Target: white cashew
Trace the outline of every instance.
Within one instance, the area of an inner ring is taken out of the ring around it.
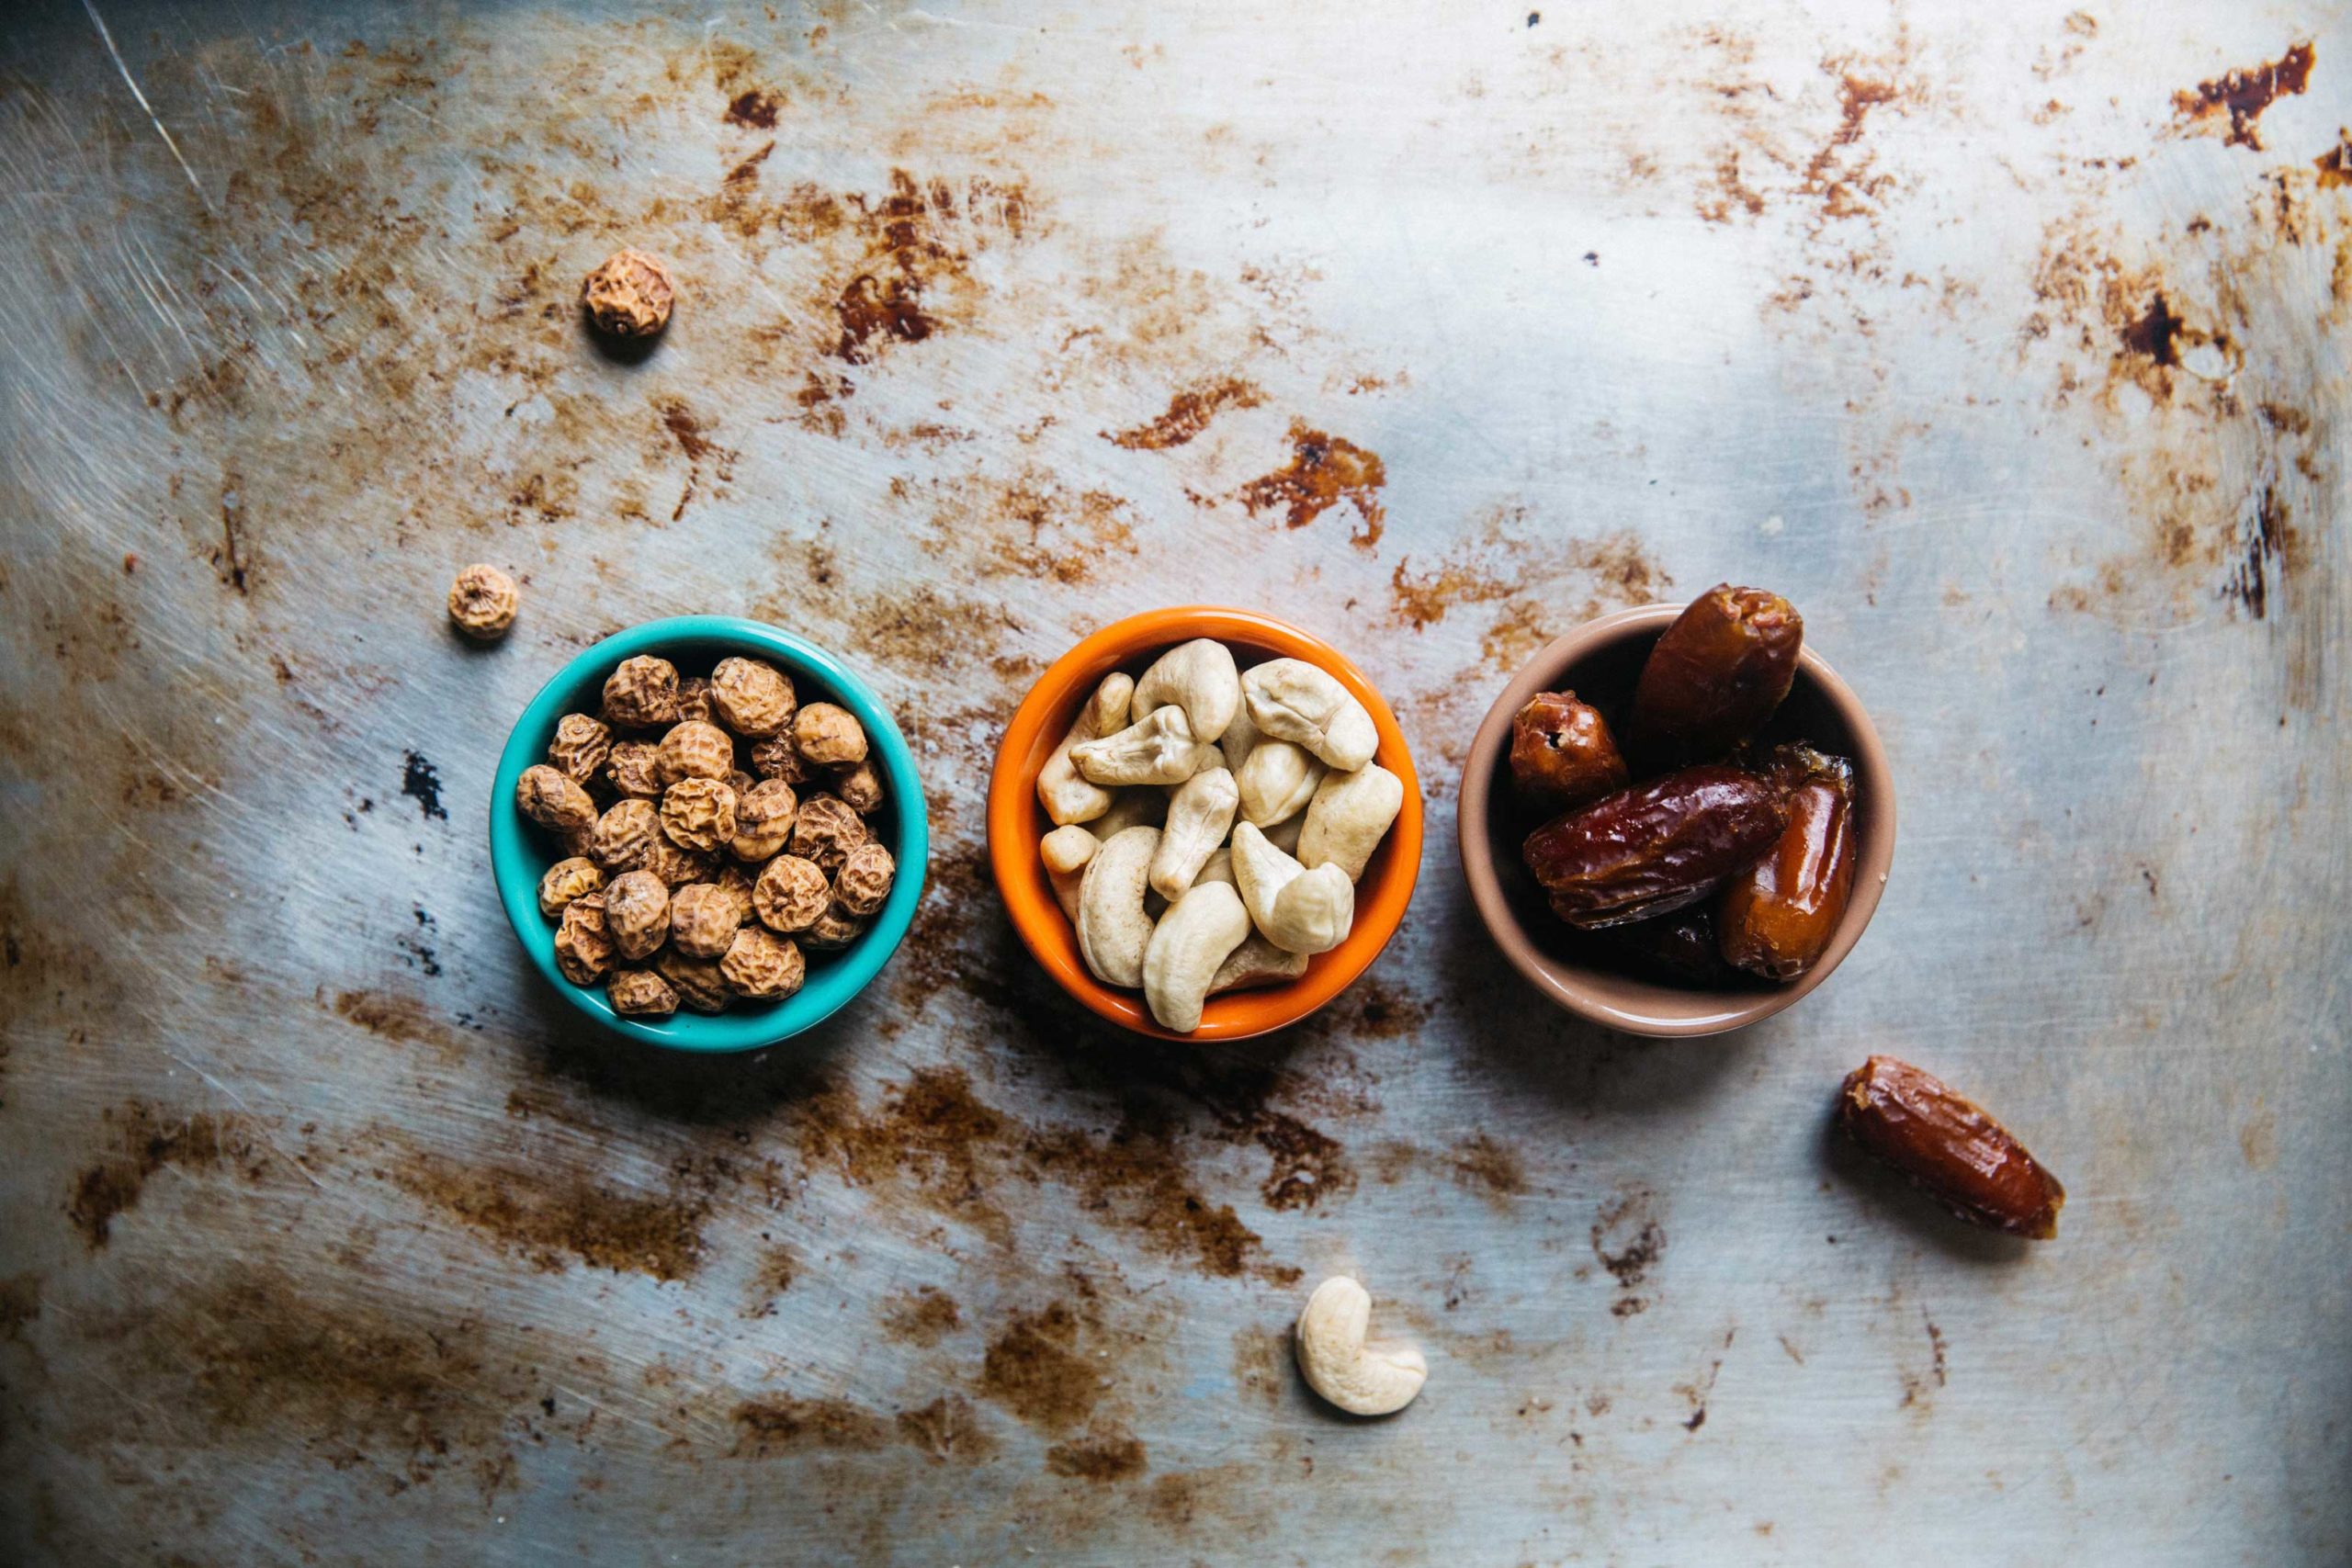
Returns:
[[[1182,708],[1164,707],[1114,735],[1080,743],[1071,749],[1070,760],[1085,781],[1100,785],[1170,784],[1182,783],[1215,760],[1223,761],[1211,745],[1195,740]]]
[[[1189,890],[1172,904],[1151,934],[1143,961],[1142,982],[1149,1012],[1165,1028],[1187,1034],[1199,1027],[1208,987],[1225,960],[1250,933],[1250,920],[1237,891],[1222,883],[1213,883]]]
[[[1145,672],[1133,690],[1132,719],[1140,720],[1162,706],[1176,705],[1184,711],[1193,737],[1200,741],[1216,741],[1225,732],[1241,704],[1239,678],[1233,654],[1222,642],[1200,637],[1168,649]]]
[[[1303,1377],[1317,1393],[1341,1410],[1360,1416],[1385,1416],[1402,1409],[1419,1394],[1427,1381],[1428,1368],[1422,1354],[1413,1347],[1376,1347],[1366,1342],[1372,1300],[1362,1285],[1352,1279],[1337,1275],[1320,1283],[1299,1317],[1295,1333],[1295,1353]]]
[[[1221,846],[1212,852],[1194,877],[1193,885],[1196,886],[1208,882],[1220,882],[1228,885],[1237,885],[1231,867],[1231,856],[1229,849]]]
[[[1351,928],[1354,887],[1341,869],[1329,864],[1308,871],[1288,854],[1272,846],[1256,826],[1244,821],[1235,826],[1231,841],[1232,862],[1238,891],[1256,928],[1274,945],[1291,953],[1309,954],[1329,951],[1344,940]]]
[[[1036,787],[1041,805],[1058,826],[1100,818],[1112,803],[1109,793],[1079,776],[1069,754],[1074,747],[1124,729],[1134,683],[1125,673],[1114,671],[1100,683],[1069,730],[1039,771]]]
[[[1107,985],[1132,987],[1141,983],[1145,953],[1154,928],[1145,910],[1146,877],[1159,835],[1157,828],[1129,828],[1104,840],[1086,866],[1081,882],[1077,928],[1081,954],[1096,977]]]
[[[1401,779],[1375,762],[1353,771],[1329,773],[1316,790],[1305,815],[1305,823],[1295,852],[1301,863],[1310,869],[1327,863],[1338,865],[1353,883],[1361,878],[1366,864],[1399,814],[1405,793]]]
[[[1262,739],[1236,775],[1240,794],[1240,817],[1262,828],[1288,819],[1308,805],[1326,772],[1324,765],[1295,742]]]
[[[1253,667],[1242,676],[1245,701],[1256,728],[1267,736],[1300,743],[1328,765],[1345,771],[1359,768],[1374,757],[1379,737],[1369,713],[1334,676],[1316,666],[1297,659],[1279,659]]]
[[[1301,813],[1262,829],[1269,842],[1287,854],[1295,856],[1298,844],[1303,833],[1305,816]]]
[[[1101,841],[1087,827],[1067,823],[1043,836],[1039,851],[1054,893],[1067,918],[1074,923],[1078,919],[1080,888],[1084,869],[1099,850]]]
[[[1231,990],[1285,983],[1304,976],[1310,963],[1307,954],[1287,953],[1274,946],[1255,931],[1227,957],[1210,981],[1209,994],[1213,996]],[[1201,886],[1210,874],[1204,869],[1195,886]]]
[[[1227,765],[1238,776],[1252,750],[1264,738],[1250,720],[1246,702],[1238,705],[1229,724],[1217,740],[1227,760]]]
[[[1231,773],[1221,767],[1195,774],[1176,789],[1170,800],[1167,818],[1149,871],[1149,884],[1165,897],[1175,901],[1193,884],[1202,866],[1227,838],[1238,803],[1238,791]]]

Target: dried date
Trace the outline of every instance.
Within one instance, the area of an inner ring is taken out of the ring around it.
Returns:
[[[1667,985],[1709,990],[1725,990],[1754,984],[1751,978],[1724,960],[1713,912],[1703,905],[1694,905],[1665,916],[1590,934],[1595,953],[1621,970]]]
[[[1722,765],[1698,766],[1608,795],[1552,820],[1530,834],[1522,848],[1523,860],[1561,919],[1580,929],[1598,931],[1676,911],[1706,897],[1770,848],[1786,823],[1781,791],[1760,774]]]
[[[1722,958],[1729,964],[1770,979],[1786,982],[1801,976],[1818,960],[1842,919],[1852,892],[1856,857],[1851,764],[1801,747],[1784,747],[1775,754],[1768,774],[1784,790],[1789,820],[1771,850],[1725,885],[1717,910]]]
[[[1615,739],[1600,713],[1570,692],[1539,694],[1520,709],[1513,721],[1509,763],[1514,786],[1523,803],[1552,811],[1570,808],[1624,787],[1630,780],[1626,765]]]
[[[1803,637],[1803,618],[1787,600],[1762,590],[1721,584],[1702,594],[1670,625],[1653,648],[1637,682],[1629,716],[1630,739],[1638,762],[1662,767],[1720,756],[1763,727],[1786,696],[1793,680]]]
[[[1930,1074],[1890,1056],[1875,1055],[1845,1078],[1837,1112],[1841,1127],[1865,1152],[1899,1172],[1941,1206],[1967,1223],[2028,1239],[2052,1239],[2066,1194],[2061,1181],[2037,1163],[2018,1139],[1978,1106]]]

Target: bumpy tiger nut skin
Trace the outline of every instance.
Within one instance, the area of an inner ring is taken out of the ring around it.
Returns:
[[[1770,848],[1785,824],[1786,813],[1779,789],[1759,774],[1719,764],[1691,768],[1611,795],[1551,820],[1530,835],[1522,847],[1523,861],[1561,918],[1579,929],[1599,930],[1668,914],[1707,897]]]
[[[805,958],[793,940],[755,925],[740,930],[718,962],[720,976],[734,993],[750,1000],[774,1000],[791,996],[801,988],[806,976]]]
[[[732,656],[718,662],[709,678],[710,704],[719,721],[738,735],[755,739],[777,735],[793,723],[798,707],[792,681],[774,665],[761,660]]]
[[[598,818],[594,801],[582,785],[557,767],[543,763],[526,768],[516,783],[516,807],[528,819],[560,835],[577,831],[594,824]]]
[[[672,889],[690,883],[708,881],[716,874],[718,862],[714,855],[686,849],[676,844],[664,833],[656,832],[654,844],[644,863],[644,869],[650,871]]]
[[[670,726],[677,721],[679,674],[671,661],[652,656],[638,656],[623,660],[607,679],[602,693],[603,716],[607,723],[620,728],[639,729]]]
[[[1785,982],[1801,976],[1818,961],[1842,920],[1852,893],[1857,853],[1851,764],[1844,760],[1810,753],[1811,761],[1792,757],[1775,769],[1776,780],[1798,768],[1806,770],[1784,784],[1788,820],[1770,850],[1725,885],[1715,910],[1720,947],[1724,961],[1766,978]]]
[[[661,836],[658,811],[653,802],[625,797],[607,809],[596,821],[590,855],[610,875],[646,866]]]
[[[1554,812],[1568,809],[1627,786],[1628,769],[1611,729],[1600,713],[1568,691],[1537,694],[1514,716],[1509,764],[1515,791],[1521,802],[1535,808]]]
[[[831,902],[831,884],[822,870],[810,861],[790,854],[779,854],[763,868],[753,887],[754,911],[763,924],[779,932],[793,933],[806,931],[822,916]]]
[[[713,718],[710,698],[710,680],[706,676],[682,675],[679,680],[676,716],[677,722],[711,722]]]
[[[1837,1108],[1839,1125],[1863,1150],[1900,1173],[1951,1213],[1973,1224],[2029,1239],[2052,1239],[2066,1196],[2062,1182],[2036,1162],[2015,1136],[1975,1104],[1931,1075],[1893,1057],[1875,1055],[1846,1077]]]
[[[647,740],[618,740],[611,746],[605,768],[605,779],[621,796],[657,800],[665,786],[661,777],[659,743]]]
[[[797,812],[798,800],[791,785],[780,780],[763,780],[749,786],[738,798],[736,808],[736,833],[728,849],[739,862],[763,863],[784,851]]]
[[[806,783],[814,774],[811,767],[799,754],[788,731],[758,740],[749,747],[749,759],[753,772],[763,779],[776,779],[797,785]]]
[[[741,911],[733,894],[713,883],[696,883],[678,889],[671,896],[671,946],[687,957],[715,960],[724,953],[741,923]]]
[[[511,627],[519,608],[519,590],[514,579],[499,568],[483,562],[464,567],[455,577],[447,600],[447,615],[458,631],[471,641],[491,642],[503,638]]]
[[[659,334],[668,324],[675,301],[675,283],[668,266],[660,257],[633,248],[623,248],[606,260],[584,278],[582,294],[582,307],[595,329],[606,336],[625,340],[641,340]]]
[[[851,764],[863,761],[867,753],[867,737],[854,716],[836,705],[820,702],[802,705],[792,722],[795,743],[804,760],[819,766]]]
[[[604,892],[605,926],[621,957],[632,961],[643,959],[658,949],[669,935],[669,888],[651,870],[640,869],[616,876]]]
[[[880,809],[887,800],[887,793],[879,772],[870,758],[851,766],[834,770],[831,779],[832,793],[862,816],[870,816]]]
[[[850,850],[833,881],[834,900],[846,914],[862,919],[873,915],[885,903],[895,879],[895,861],[887,849],[871,840]]]
[[[616,952],[606,927],[602,893],[594,893],[572,899],[562,910],[553,945],[559,969],[570,981],[583,986],[594,984],[613,964]]]
[[[820,792],[810,795],[799,806],[787,847],[787,852],[815,863],[829,877],[837,873],[850,850],[867,840],[868,833],[861,818],[839,797]]]
[[[865,929],[865,922],[847,913],[837,904],[829,904],[826,909],[797,936],[800,945],[813,951],[835,951],[848,947]]]
[[[686,849],[708,852],[719,851],[734,838],[736,828],[735,796],[729,784],[708,778],[686,778],[667,788],[659,812],[663,832],[673,842]]]
[[[690,719],[673,726],[663,735],[659,747],[659,764],[662,782],[666,786],[692,777],[724,782],[735,767],[734,742],[730,737],[715,724]]]
[[[655,972],[673,987],[682,1005],[698,1012],[717,1013],[725,1010],[733,996],[719,971],[717,960],[689,956],[670,946],[656,953],[651,964]]]
[[[621,970],[610,976],[607,987],[608,998],[615,1011],[625,1016],[667,1016],[674,1013],[680,1002],[676,990],[658,975],[646,970]]]
[[[1636,684],[1628,716],[1629,743],[1636,762],[1648,769],[1717,758],[1764,727],[1789,692],[1796,671],[1803,636],[1803,618],[1787,600],[1763,590],[1720,584],[1700,596],[1671,624],[1653,647]]]
[[[574,856],[559,861],[550,866],[541,878],[537,894],[538,904],[543,913],[550,918],[558,917],[568,904],[577,898],[598,891],[605,886],[605,874],[589,858]]]
[[[583,786],[589,785],[606,763],[612,748],[612,732],[602,721],[587,714],[577,713],[562,716],[548,750],[549,763]]]
[[[754,918],[753,886],[755,878],[752,870],[739,863],[720,860],[710,880],[730,899],[738,924],[749,922]]]

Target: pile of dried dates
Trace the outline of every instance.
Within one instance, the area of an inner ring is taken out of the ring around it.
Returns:
[[[1592,937],[1597,957],[1675,984],[1711,987],[1799,978],[1820,959],[1848,905],[1856,866],[1853,766],[1798,740],[1766,749],[1757,742],[1789,693],[1797,667],[1804,621],[1786,599],[1761,590],[1724,584],[1701,594],[1658,638],[1620,716],[1623,744],[1598,708],[1568,691],[1538,694],[1515,716],[1509,765],[1518,800],[1530,810],[1554,814],[1525,839],[1521,857],[1561,920]]]

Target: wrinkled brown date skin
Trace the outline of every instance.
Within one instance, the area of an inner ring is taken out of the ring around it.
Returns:
[[[1637,761],[1647,768],[1719,757],[1763,727],[1788,694],[1795,672],[1803,634],[1803,617],[1785,599],[1762,590],[1721,584],[1702,594],[1671,624],[1654,647],[1639,677],[1629,713],[1629,739]]]
[[[1837,1112],[1840,1124],[1862,1149],[1901,1173],[1946,1210],[1970,1224],[2030,1239],[2052,1239],[2066,1194],[2059,1180],[2037,1163],[2017,1139],[1978,1106],[1925,1071],[1891,1057],[1876,1055],[1845,1078]]]
[[[1773,845],[1783,828],[1786,815],[1780,789],[1760,774],[1720,764],[1685,770],[1603,797],[1544,824],[1524,840],[1522,857],[1561,919],[1582,930],[1600,930],[1669,913],[1703,898]]]
[[[1514,717],[1509,762],[1514,786],[1522,803],[1555,812],[1573,807],[1625,786],[1630,780],[1626,765],[1611,732],[1600,712],[1570,692],[1538,694]]]
[[[1728,964],[1776,981],[1795,980],[1817,961],[1843,917],[1851,894],[1856,862],[1851,764],[1801,747],[1783,747],[1775,754],[1768,775],[1787,791],[1788,822],[1771,850],[1725,885],[1715,912],[1722,955]]]

